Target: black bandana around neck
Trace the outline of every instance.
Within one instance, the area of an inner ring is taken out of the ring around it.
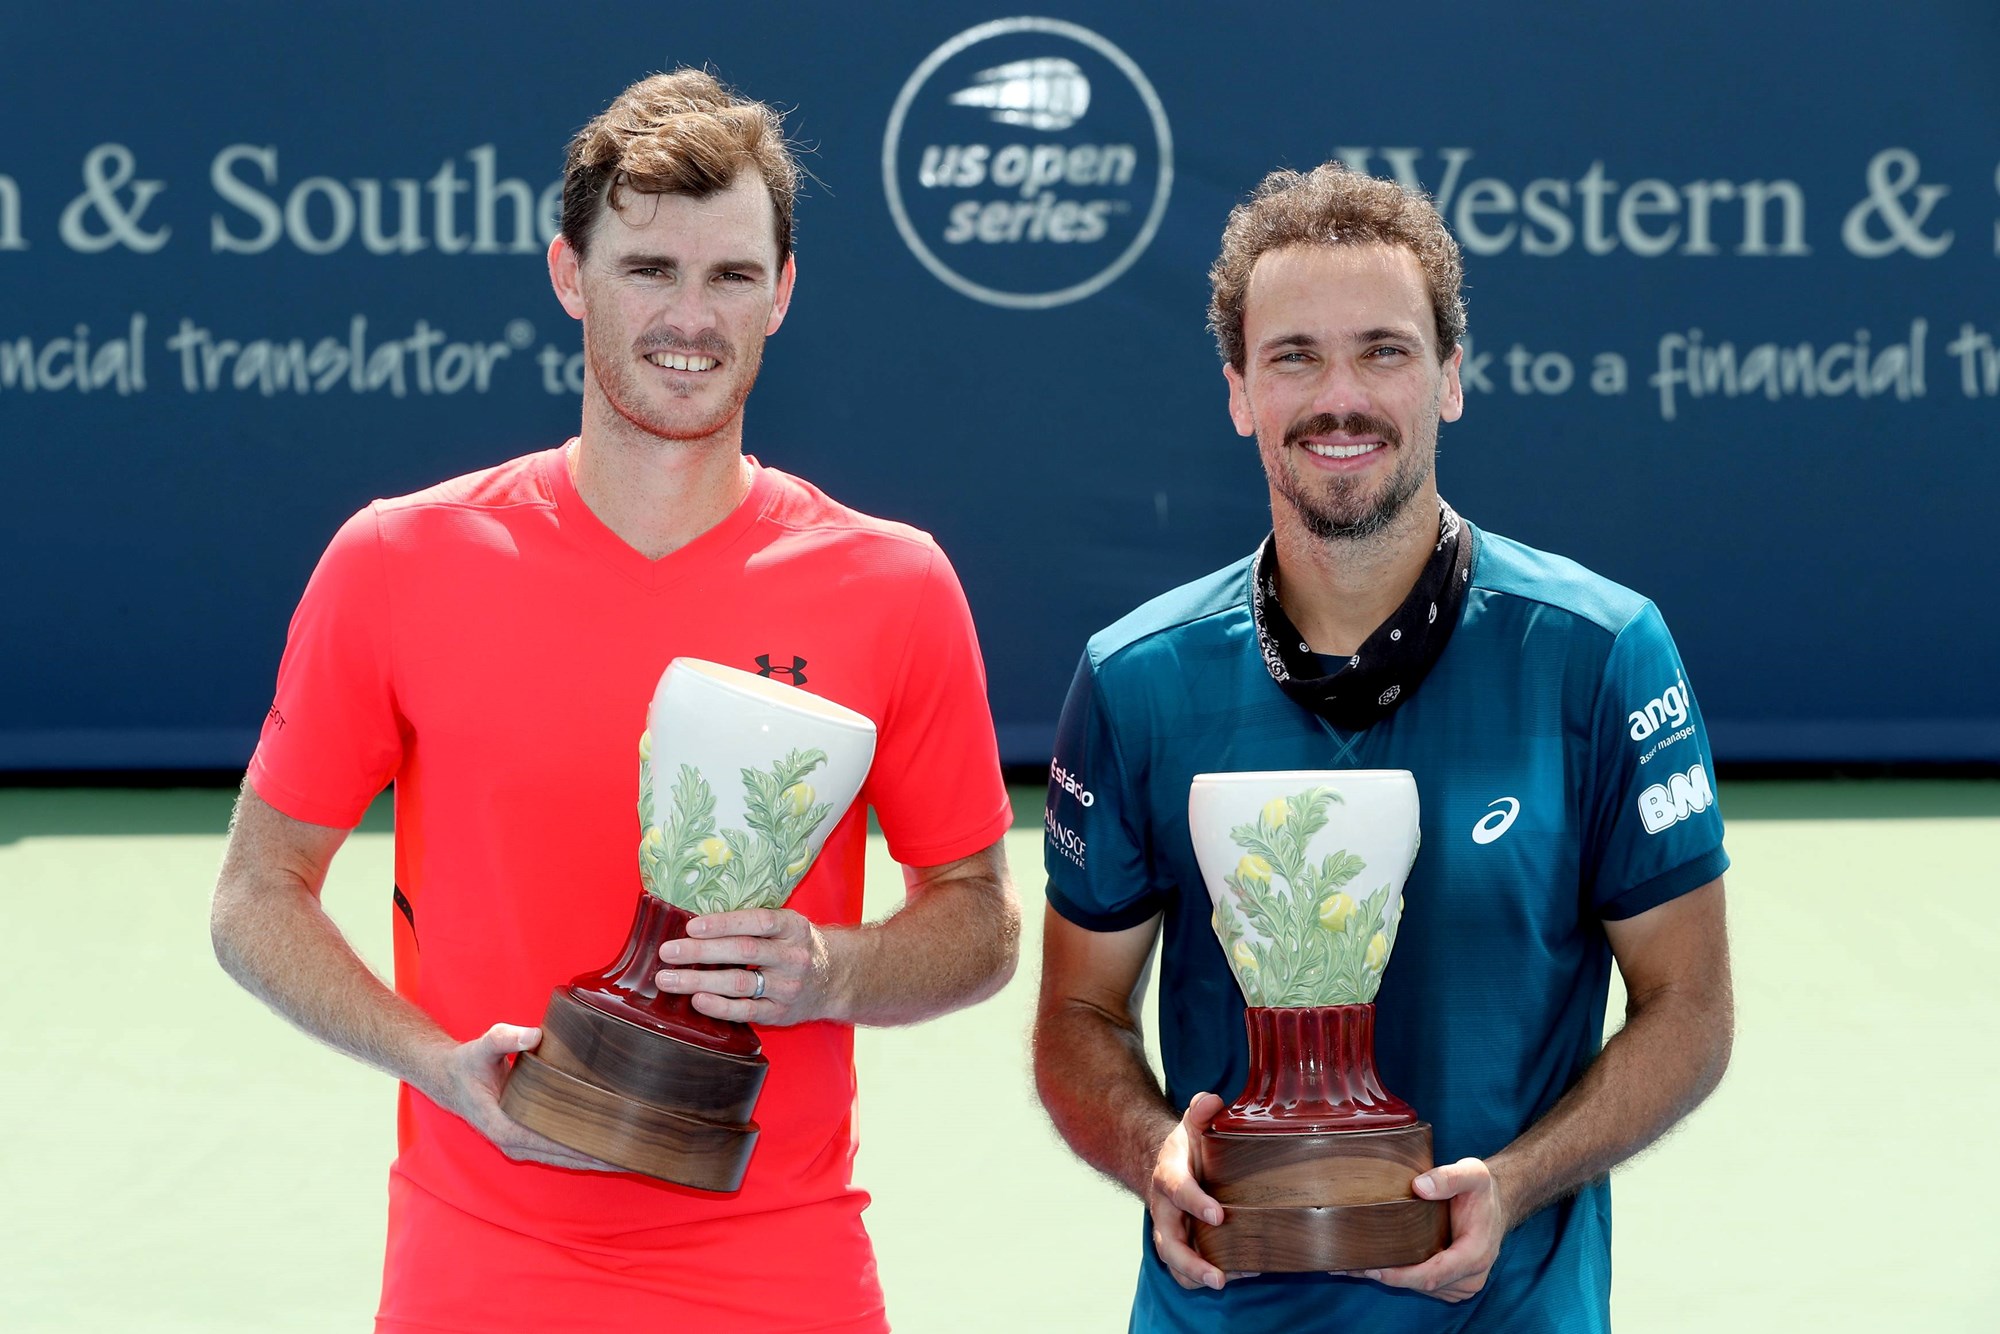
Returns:
[[[1275,535],[1266,537],[1256,557],[1252,577],[1252,613],[1265,664],[1275,683],[1296,702],[1344,730],[1361,730],[1389,716],[1418,687],[1441,656],[1459,620],[1468,592],[1475,545],[1469,526],[1440,498],[1439,540],[1411,592],[1397,610],[1373,632],[1343,669],[1327,676],[1278,600]]]

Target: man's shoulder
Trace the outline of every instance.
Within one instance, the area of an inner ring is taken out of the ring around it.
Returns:
[[[835,499],[809,481],[787,472],[765,466],[773,483],[771,497],[761,516],[762,522],[808,539],[801,554],[833,557],[881,575],[921,575],[943,556],[933,535],[910,524],[862,512]]]
[[[1613,639],[1650,605],[1646,597],[1572,560],[1485,530],[1478,530],[1479,554],[1471,574],[1471,589],[1476,592],[1546,607],[1566,614],[1581,632],[1597,631]]]
[[[555,503],[545,476],[547,461],[559,453],[558,448],[520,456],[499,464],[460,475],[412,493],[375,500],[370,507],[384,522],[404,527],[444,513],[474,511],[498,512],[523,506],[548,507]]]
[[[1173,652],[1203,640],[1225,636],[1249,626],[1249,581],[1254,554],[1152,598],[1089,638],[1086,651],[1094,670],[1101,672],[1123,662],[1143,660],[1158,652]]]

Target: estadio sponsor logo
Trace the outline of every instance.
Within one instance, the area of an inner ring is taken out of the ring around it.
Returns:
[[[1087,790],[1078,779],[1063,768],[1059,761],[1052,761],[1050,767],[1050,776],[1052,784],[1076,799],[1085,808],[1093,806],[1095,801],[1094,794]]]
[[[1637,805],[1647,834],[1657,834],[1694,815],[1704,812],[1715,802],[1709,777],[1700,763],[1683,773],[1675,773],[1665,783],[1649,786],[1639,794]]]
[[[953,36],[922,62],[901,90],[889,118],[883,149],[884,188],[892,216],[910,251],[940,280],[976,301],[1037,310],[1088,298],[1121,275],[1151,243],[1170,197],[1173,173],[1171,132],[1160,99],[1142,71],[1116,46],[1090,29],[1056,19],[1021,17],[992,21]]]
[[[1677,677],[1676,682],[1664,690],[1662,694],[1628,716],[1629,734],[1634,741],[1644,741],[1665,726],[1678,728],[1686,724],[1689,718],[1689,698],[1684,678]]]
[[[1086,867],[1086,840],[1057,819],[1052,808],[1045,807],[1044,820],[1048,846],[1081,870]]]

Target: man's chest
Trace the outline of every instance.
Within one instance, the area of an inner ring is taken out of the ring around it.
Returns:
[[[907,611],[866,599],[845,598],[838,587],[781,565],[692,576],[673,587],[646,591],[582,562],[496,561],[456,579],[451,590],[432,588],[395,617],[394,674],[396,701],[414,752],[426,765],[477,766],[494,778],[527,769],[546,776],[636,767],[638,742],[658,677],[676,656],[707,659],[830,698],[882,721],[888,686],[904,636]]]

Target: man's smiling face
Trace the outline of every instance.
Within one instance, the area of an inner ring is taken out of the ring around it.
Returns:
[[[1232,418],[1240,434],[1256,437],[1273,496],[1274,523],[1296,522],[1319,541],[1365,538],[1387,527],[1413,498],[1432,484],[1438,425],[1462,412],[1457,349],[1441,362],[1435,347],[1435,324],[1421,268],[1412,252],[1398,245],[1291,245],[1258,258],[1244,299],[1244,368],[1226,367]]]
[[[707,197],[625,192],[621,208],[602,208],[589,238],[587,259],[560,240],[551,255],[552,278],[566,310],[583,321],[588,398],[595,393],[622,420],[646,435],[670,440],[699,440],[713,435],[738,418],[759,370],[764,339],[781,324],[793,287],[794,265],[778,262],[772,201],[755,170],[745,167],[728,187]]]

